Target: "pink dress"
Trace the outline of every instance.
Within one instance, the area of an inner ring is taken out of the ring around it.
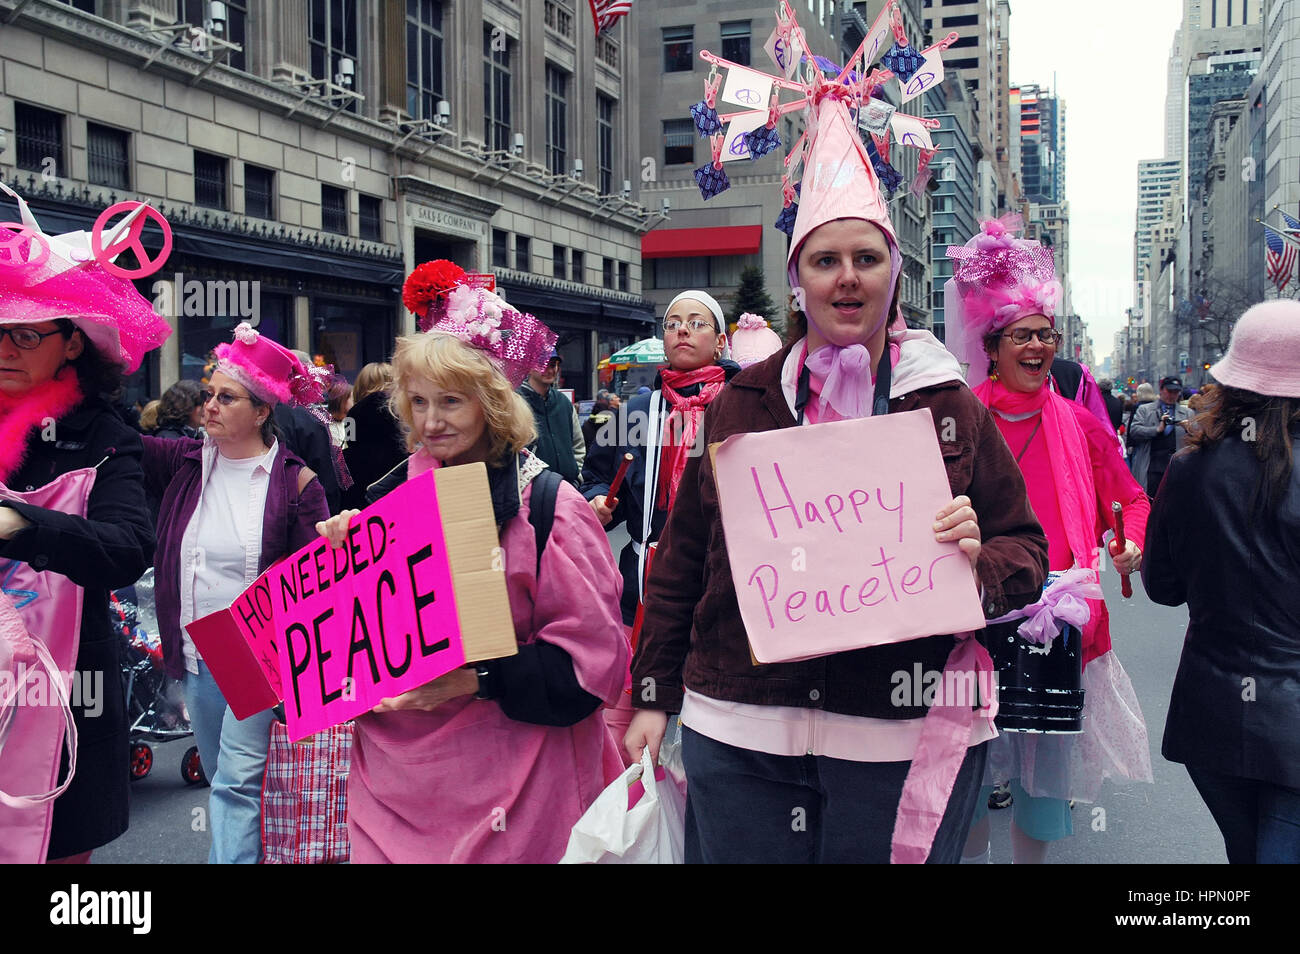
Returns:
[[[571,728],[534,725],[508,719],[497,703],[467,696],[451,700],[435,710],[364,715],[357,718],[348,793],[351,860],[355,863],[555,863],[563,856],[571,829],[604,787],[622,772],[622,763],[599,709]],[[572,658],[578,681],[587,692],[613,703],[621,692],[630,658],[619,607],[621,580],[604,533],[589,504],[567,483],[560,485],[553,526],[542,560],[539,586],[534,528],[527,520],[531,483],[524,489],[521,509],[500,534],[514,626],[520,645],[540,640],[564,649]]]

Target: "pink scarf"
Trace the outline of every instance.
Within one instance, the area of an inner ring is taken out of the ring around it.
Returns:
[[[805,407],[805,415],[810,423],[829,422],[870,416],[874,402],[875,370],[871,365],[870,355],[865,345],[857,344],[846,347],[826,345],[809,355],[805,338],[802,356],[796,371],[796,379],[806,364],[810,372],[809,390],[819,399]],[[889,345],[891,368],[897,366],[901,355],[900,345],[891,341]]]
[[[985,380],[974,389],[975,396],[987,406],[1007,416],[1020,416],[1041,408],[1042,421],[1068,545],[1077,562],[1084,567],[1093,568],[1096,539],[1097,499],[1086,439],[1074,416],[1068,401],[1044,386],[1032,394],[1009,391],[1000,381]]]
[[[709,365],[687,373],[666,368],[661,371],[662,393],[672,408],[665,421],[662,439],[662,451],[657,502],[659,509],[669,509],[675,499],[690,449],[694,447],[705,410],[725,385],[725,369],[718,365]],[[683,397],[678,391],[697,384],[701,385],[699,392],[691,397]]]
[[[82,395],[75,370],[66,366],[54,379],[38,385],[24,393],[12,396],[0,393],[0,482],[6,482],[21,469],[27,454],[28,439],[32,431],[49,419],[59,421],[82,401]]]

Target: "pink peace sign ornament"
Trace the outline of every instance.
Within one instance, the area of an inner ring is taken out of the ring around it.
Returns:
[[[146,277],[159,270],[169,256],[173,246],[173,235],[168,223],[162,214],[145,203],[125,201],[106,208],[95,221],[91,236],[91,249],[95,259],[109,274],[128,280]],[[163,245],[158,257],[150,259],[141,240],[143,230],[148,220],[154,221],[161,229],[163,236]],[[140,263],[138,269],[129,269],[116,265],[112,260],[126,249],[131,249]],[[104,242],[105,225],[115,215],[130,210],[130,215],[110,231],[106,246]]]
[[[22,265],[34,267],[44,264],[50,256],[50,246],[38,228],[26,224],[13,222],[0,222],[0,249],[0,264],[9,266]],[[27,258],[24,242],[36,243],[40,250],[36,258]]]

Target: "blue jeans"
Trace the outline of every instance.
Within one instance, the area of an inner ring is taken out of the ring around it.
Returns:
[[[1263,781],[1222,774],[1187,764],[1190,777],[1210,811],[1224,838],[1229,864],[1300,864],[1300,791]]]
[[[204,663],[199,661],[199,674],[187,673],[184,682],[185,699],[204,771],[211,782],[209,804],[210,864],[260,863],[263,857],[261,831],[261,791],[269,747],[270,724],[275,717],[270,709],[240,721],[231,712],[215,680]]]
[[[864,763],[818,756],[777,756],[727,745],[682,726],[682,754],[688,782],[685,855],[686,863],[888,863],[896,813],[910,762]],[[955,865],[967,837],[987,760],[988,746],[986,742],[967,751],[926,863]]]

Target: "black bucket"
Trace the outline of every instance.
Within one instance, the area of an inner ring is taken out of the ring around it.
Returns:
[[[1066,625],[1052,643],[1050,651],[1024,639],[1017,631],[1022,619],[987,627],[986,635],[997,678],[999,711],[994,724],[1002,731],[1062,734],[1082,733],[1084,697],[1082,685],[1082,638],[1078,628]]]

